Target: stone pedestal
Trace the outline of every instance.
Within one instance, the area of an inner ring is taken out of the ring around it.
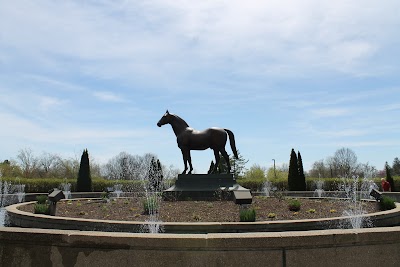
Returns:
[[[163,192],[164,200],[200,200],[223,199],[233,200],[233,191],[243,191],[250,192],[250,190],[238,185],[232,174],[188,174],[190,175],[179,174],[174,186],[171,187]]]

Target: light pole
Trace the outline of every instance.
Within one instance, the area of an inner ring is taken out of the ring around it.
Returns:
[[[275,163],[275,159],[272,159],[274,163],[274,177],[276,180],[276,172]]]

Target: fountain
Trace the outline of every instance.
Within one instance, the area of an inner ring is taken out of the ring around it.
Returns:
[[[369,187],[363,186],[364,185],[359,186],[359,177],[354,175],[350,178],[345,177],[341,178],[343,183],[338,187],[344,191],[348,208],[344,211],[342,215],[348,217],[348,220],[341,225],[341,228],[345,228],[358,229],[365,227],[372,227],[372,223],[369,217],[362,216],[367,213],[364,208],[361,201],[362,197],[369,193]]]
[[[360,189],[361,194],[360,195],[362,199],[374,199],[370,194],[370,192],[374,189],[379,191],[379,187],[374,182],[372,178],[372,172],[368,171],[370,172],[366,172],[362,180]]]
[[[6,205],[7,201],[7,195],[9,194],[9,190],[10,184],[9,182],[0,180],[0,207],[4,207]]]
[[[324,181],[320,179],[316,181],[314,181],[316,188],[313,195],[314,197],[318,197],[321,198],[324,194],[325,196],[325,192],[323,188],[324,186]]]
[[[137,175],[140,180],[143,186],[145,199],[144,202],[146,212],[149,214],[149,218],[143,226],[142,231],[147,232],[153,234],[163,232],[163,228],[160,225],[161,221],[159,217],[159,210],[161,205],[162,199],[162,195],[161,195],[159,186],[152,186],[149,178],[151,165],[150,160],[145,158],[139,167],[137,171]]]
[[[14,192],[17,196],[18,200],[19,203],[23,202],[25,197],[25,184],[18,184],[14,186]]]
[[[11,182],[0,180],[0,226],[1,226],[5,225],[5,221],[6,215],[5,206],[7,206],[16,203],[20,203],[24,201],[25,195],[25,184],[21,184],[19,178],[16,179],[16,184],[14,185],[13,186]]]
[[[17,206],[28,205],[25,203],[7,207],[10,223],[14,222],[16,226],[24,226],[32,228],[8,228],[0,227],[0,262],[6,266],[25,266],[44,262],[62,266],[66,261],[77,266],[92,265],[124,265],[128,262],[134,262],[139,266],[174,266],[178,263],[183,266],[232,266],[236,265],[255,266],[267,262],[275,266],[337,265],[357,266],[366,261],[368,266],[397,266],[400,259],[398,248],[400,241],[400,227],[391,227],[376,229],[345,230],[341,229],[326,230],[322,224],[323,219],[287,221],[278,222],[272,221],[228,223],[215,222],[197,223],[165,223],[165,229],[168,234],[157,234],[163,231],[158,213],[161,204],[160,181],[152,171],[150,160],[145,158],[139,165],[135,176],[140,179],[147,205],[146,212],[150,213],[150,219],[144,223],[143,231],[151,234],[135,233],[94,233],[92,228],[101,228],[102,223],[107,231],[112,230],[111,224],[120,226],[125,232],[139,226],[139,222],[128,222],[100,220],[80,220],[76,218],[63,220],[51,216],[39,215],[19,210]],[[365,213],[359,199],[358,177],[344,178],[341,188],[347,197],[349,209],[342,214],[352,216],[346,228],[362,228],[365,224],[361,216]],[[384,211],[374,216],[382,216],[380,224],[384,226],[392,226],[400,223],[399,208],[391,212]],[[9,183],[1,183],[0,192],[9,192]],[[271,184],[267,182],[265,186],[266,193],[271,194]],[[271,231],[280,231],[286,226],[289,232],[271,233]],[[46,229],[43,224],[50,226],[58,230]],[[1,205],[5,204],[3,194],[1,194]],[[81,227],[85,231],[76,231],[75,227]],[[168,233],[168,228],[177,231]],[[387,217],[387,225],[382,222]],[[158,125],[162,126],[161,119]],[[336,221],[342,218],[335,217]],[[190,233],[196,227],[195,232]]]
[[[10,183],[9,182],[0,180],[0,227],[5,225],[6,217],[6,212],[4,207],[8,204],[8,200],[7,199],[9,192]]]
[[[174,228],[182,231],[177,233],[168,232],[168,228],[175,224],[166,224],[165,228],[168,234],[156,234],[164,231],[160,227],[161,222],[158,216],[158,206],[152,204],[160,202],[160,195],[157,188],[148,185],[149,172],[147,163],[143,163],[140,167],[137,176],[142,182],[146,199],[150,203],[148,212],[152,215],[142,231],[150,234],[136,233],[113,233],[103,232],[99,234],[92,231],[82,231],[38,229],[33,228],[31,223],[40,222],[44,223],[52,219],[37,215],[34,220],[29,219],[31,229],[7,228],[0,229],[0,248],[6,249],[13,255],[7,257],[3,256],[2,261],[11,266],[20,266],[18,261],[23,255],[33,262],[39,262],[47,257],[48,253],[32,253],[32,251],[43,251],[43,247],[49,250],[53,249],[72,256],[77,265],[83,265],[88,262],[93,263],[102,262],[106,265],[115,265],[115,258],[122,264],[145,257],[146,260],[137,265],[148,265],[150,260],[152,265],[157,266],[166,259],[177,258],[182,259],[184,266],[200,264],[205,266],[234,265],[239,262],[254,266],[259,262],[262,256],[263,262],[271,259],[278,260],[279,266],[296,266],[302,260],[301,265],[305,265],[310,262],[309,257],[299,257],[306,248],[313,251],[313,262],[316,266],[326,264],[326,255],[344,255],[347,261],[336,264],[348,266],[350,258],[352,266],[367,258],[369,263],[379,265],[380,258],[375,255],[386,255],[387,248],[393,251],[398,247],[400,234],[400,227],[392,227],[372,229],[360,229],[354,230],[340,229],[326,230],[326,227],[321,229],[322,222],[316,219],[314,223],[318,231],[306,231],[305,229],[287,230],[291,232],[271,233],[274,229],[265,230],[262,226],[281,227],[278,222],[240,223],[177,223]],[[359,195],[356,176],[349,179],[343,179],[344,183],[341,189],[348,194],[349,202],[357,201]],[[80,249],[87,253],[86,258],[76,256],[76,243],[86,244]],[[346,224],[344,228],[362,228],[365,224],[355,220]],[[397,254],[393,253],[395,258],[388,257],[391,261],[386,266],[396,266],[400,259]],[[204,228],[195,232],[208,234],[188,234],[187,230],[196,226]],[[104,250],[105,244],[109,250],[116,250],[118,257],[112,257]],[[358,212],[350,210],[343,215],[357,216]],[[54,245],[54,235],[60,236],[60,241]],[[297,222],[290,225],[300,227],[303,222]],[[211,251],[209,258],[204,256],[204,251]],[[230,227],[238,227],[230,232],[225,232]],[[114,230],[110,228],[110,222],[107,222],[107,231]],[[19,242],[8,242],[16,237]],[[132,227],[137,227],[137,222],[132,222]],[[239,248],[241,252],[240,257],[236,256]],[[39,238],[46,241],[37,244]],[[54,262],[63,259],[51,258]],[[15,214],[23,212],[14,209]],[[62,224],[68,227],[72,224]],[[27,245],[21,246],[21,241]],[[293,243],[299,244],[293,248]],[[74,220],[75,224],[82,223]],[[13,210],[8,212],[13,215]],[[359,255],[350,257],[347,255]]]
[[[277,189],[277,187],[272,185],[272,183],[271,182],[267,180],[268,181],[264,182],[262,191],[264,192],[264,195],[268,197],[272,195],[272,193],[276,191]]]
[[[122,184],[115,184],[113,187],[113,193],[117,196],[115,197],[119,198],[123,192],[122,189]]]
[[[6,214],[6,209],[5,211],[4,207],[0,207],[0,227],[4,226],[5,224],[6,218],[5,220]]]
[[[65,197],[65,199],[70,199],[72,198],[71,191],[71,184],[67,182],[67,180],[65,177],[64,182],[65,183],[61,183],[60,188],[63,192]]]

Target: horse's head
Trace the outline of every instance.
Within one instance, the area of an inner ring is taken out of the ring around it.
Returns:
[[[160,126],[170,123],[171,114],[170,114],[168,110],[167,110],[165,114],[162,117],[157,124],[158,127],[162,127]]]

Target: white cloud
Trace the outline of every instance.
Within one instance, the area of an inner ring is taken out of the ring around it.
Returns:
[[[78,126],[72,126],[55,123],[47,127],[30,121],[10,113],[0,113],[0,125],[7,125],[0,133],[0,137],[5,139],[9,136],[13,136],[13,142],[21,142],[21,140],[28,140],[32,143],[38,142],[57,143],[61,140],[65,144],[74,144],[83,142],[90,143],[101,143],[113,139],[119,139],[130,138],[134,139],[141,138],[151,135],[151,132],[145,129],[130,130],[97,128],[87,129],[84,127],[78,128]]]
[[[97,91],[99,92],[94,92],[93,95],[97,98],[103,101],[110,102],[125,102],[126,100],[122,97],[112,92],[102,91]]]
[[[351,110],[347,108],[318,108],[320,109],[315,109],[310,112],[316,117],[321,118],[334,117],[345,116],[351,114]]]
[[[44,96],[40,96],[39,99],[39,106],[40,110],[46,112],[53,108],[57,108],[66,103],[66,101],[59,99],[55,97]]]
[[[311,68],[323,68],[351,73],[372,73],[369,69],[374,68],[366,60],[383,49],[390,33],[395,31],[397,15],[394,11],[400,5],[395,1],[387,1],[383,3],[371,1],[308,1],[217,1],[148,1],[144,4],[132,1],[92,3],[76,1],[60,2],[44,1],[40,2],[24,1],[2,3],[0,9],[2,41],[5,47],[10,48],[50,68],[54,64],[58,70],[62,70],[58,57],[69,60],[84,60],[79,68],[87,73],[101,77],[129,77],[128,73],[155,75],[160,76],[164,71],[178,75],[183,71],[190,71],[195,67],[207,66],[233,59],[238,63],[233,65],[227,64],[239,71],[250,66],[252,71],[263,73],[268,72],[293,75]],[[15,60],[15,56],[4,56],[11,51],[2,49],[4,54],[0,56],[5,61]],[[69,65],[62,63],[64,67]]]
[[[327,140],[348,142],[360,137],[359,142],[371,142],[398,132],[396,120],[398,116],[398,90],[397,42],[399,1],[347,0],[329,1],[324,0],[218,1],[159,0],[139,1],[0,1],[0,93],[0,122],[8,128],[0,135],[5,139],[14,139],[18,142],[57,143],[74,144],[87,141],[102,143],[103,146],[124,147],[125,141],[137,136],[144,150],[156,143],[148,139],[147,127],[152,127],[167,107],[201,125],[208,126],[217,119],[244,130],[249,125],[257,125],[256,131],[237,136],[246,142],[261,135],[268,138],[277,132],[276,151],[282,151],[286,145],[297,142],[325,144]],[[294,128],[299,129],[299,135],[287,137],[283,134]],[[374,75],[373,79],[365,78],[364,75]],[[136,131],[129,127],[144,129]]]

